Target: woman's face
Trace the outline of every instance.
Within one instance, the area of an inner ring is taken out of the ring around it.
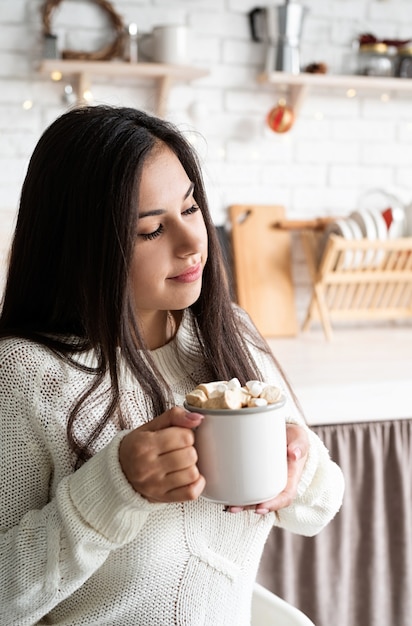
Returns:
[[[131,270],[131,281],[136,314],[141,321],[159,311],[184,309],[195,302],[200,294],[202,282],[202,274],[207,258],[207,233],[202,214],[195,200],[196,192],[177,156],[166,146],[157,149],[148,159],[143,168],[138,198],[139,216],[137,227],[137,235]]]

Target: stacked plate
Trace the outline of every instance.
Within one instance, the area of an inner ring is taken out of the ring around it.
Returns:
[[[381,190],[370,190],[360,205],[367,205],[353,212],[346,218],[338,219],[327,226],[320,241],[318,263],[322,258],[329,235],[334,234],[341,236],[349,240],[358,240],[364,238],[383,241],[406,236],[412,236],[412,203],[404,207],[397,198]],[[348,250],[345,254],[343,268],[376,267],[381,263],[385,251],[377,249],[378,250],[354,251]]]
[[[330,223],[325,230],[319,248],[319,262],[322,257],[327,241],[330,234],[336,234],[350,240],[359,240],[365,238],[372,240],[386,240],[389,236],[389,231],[384,217],[380,211],[376,209],[364,209],[352,212],[349,217],[340,219]],[[378,265],[382,258],[383,251],[377,251],[371,250],[364,253],[361,251],[350,251],[346,252],[343,268],[357,268],[363,266]]]
[[[407,214],[408,208],[397,196],[382,189],[370,189],[365,192],[359,200],[358,204],[360,211],[367,210],[377,213],[384,217],[387,231],[387,238],[392,239],[405,236],[412,234],[407,227]]]

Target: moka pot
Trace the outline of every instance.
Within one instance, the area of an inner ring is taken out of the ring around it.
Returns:
[[[281,71],[293,74],[300,74],[300,44],[304,18],[308,9],[300,4],[286,0],[284,5],[254,8],[249,14],[251,33],[253,41],[264,42],[266,47],[265,56],[265,72]]]

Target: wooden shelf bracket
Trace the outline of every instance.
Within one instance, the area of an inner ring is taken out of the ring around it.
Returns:
[[[156,106],[156,113],[160,116],[164,116],[170,90],[174,82],[180,81],[185,82],[207,76],[209,71],[198,67],[174,65],[155,63],[131,63],[119,61],[98,61],[51,59],[44,59],[39,66],[39,73],[49,76],[54,80],[53,75],[70,78],[74,85],[78,104],[83,104],[87,99],[87,93],[91,87],[91,78],[97,76],[130,78],[151,80],[155,82],[157,87]]]

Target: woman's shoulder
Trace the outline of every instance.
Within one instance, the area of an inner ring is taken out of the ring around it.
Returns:
[[[47,371],[52,372],[57,379],[61,375],[66,367],[64,361],[60,358],[51,349],[39,342],[29,339],[14,336],[0,339],[0,369],[1,377],[13,376],[15,380],[22,376],[27,383],[30,379],[37,380],[41,374]]]
[[[235,302],[232,302],[232,307],[233,313],[236,319],[240,320],[249,325],[253,328],[253,323],[248,313],[239,305]]]
[[[88,384],[90,373],[82,368],[76,366],[67,359],[61,357],[49,347],[33,340],[16,337],[9,337],[0,340],[0,385],[2,401],[13,395],[22,401],[30,403],[35,398],[38,405],[43,402],[54,403],[65,402],[65,398],[73,398],[77,390],[84,390]]]
[[[0,366],[1,366],[15,362],[24,365],[25,362],[31,362],[45,359],[50,356],[50,352],[46,347],[39,343],[31,340],[14,336],[3,338],[0,339]]]
[[[62,382],[62,375],[57,364],[57,358],[52,356],[45,346],[27,339],[15,337],[0,338],[0,395],[1,411],[6,415],[12,410],[17,411],[22,415],[28,415],[28,407],[35,402],[37,407],[44,396],[45,382],[51,379],[61,390]]]
[[[91,349],[83,350],[79,350],[75,339],[68,337],[58,338],[50,336],[51,340],[49,344],[45,336],[45,342],[37,341],[33,339],[16,336],[7,336],[0,339],[0,366],[6,362],[18,362],[23,365],[26,361],[30,363],[34,361],[40,366],[43,363],[47,365],[56,364],[60,364],[69,362],[73,365],[81,365],[92,368],[96,366],[97,362],[95,352]]]

